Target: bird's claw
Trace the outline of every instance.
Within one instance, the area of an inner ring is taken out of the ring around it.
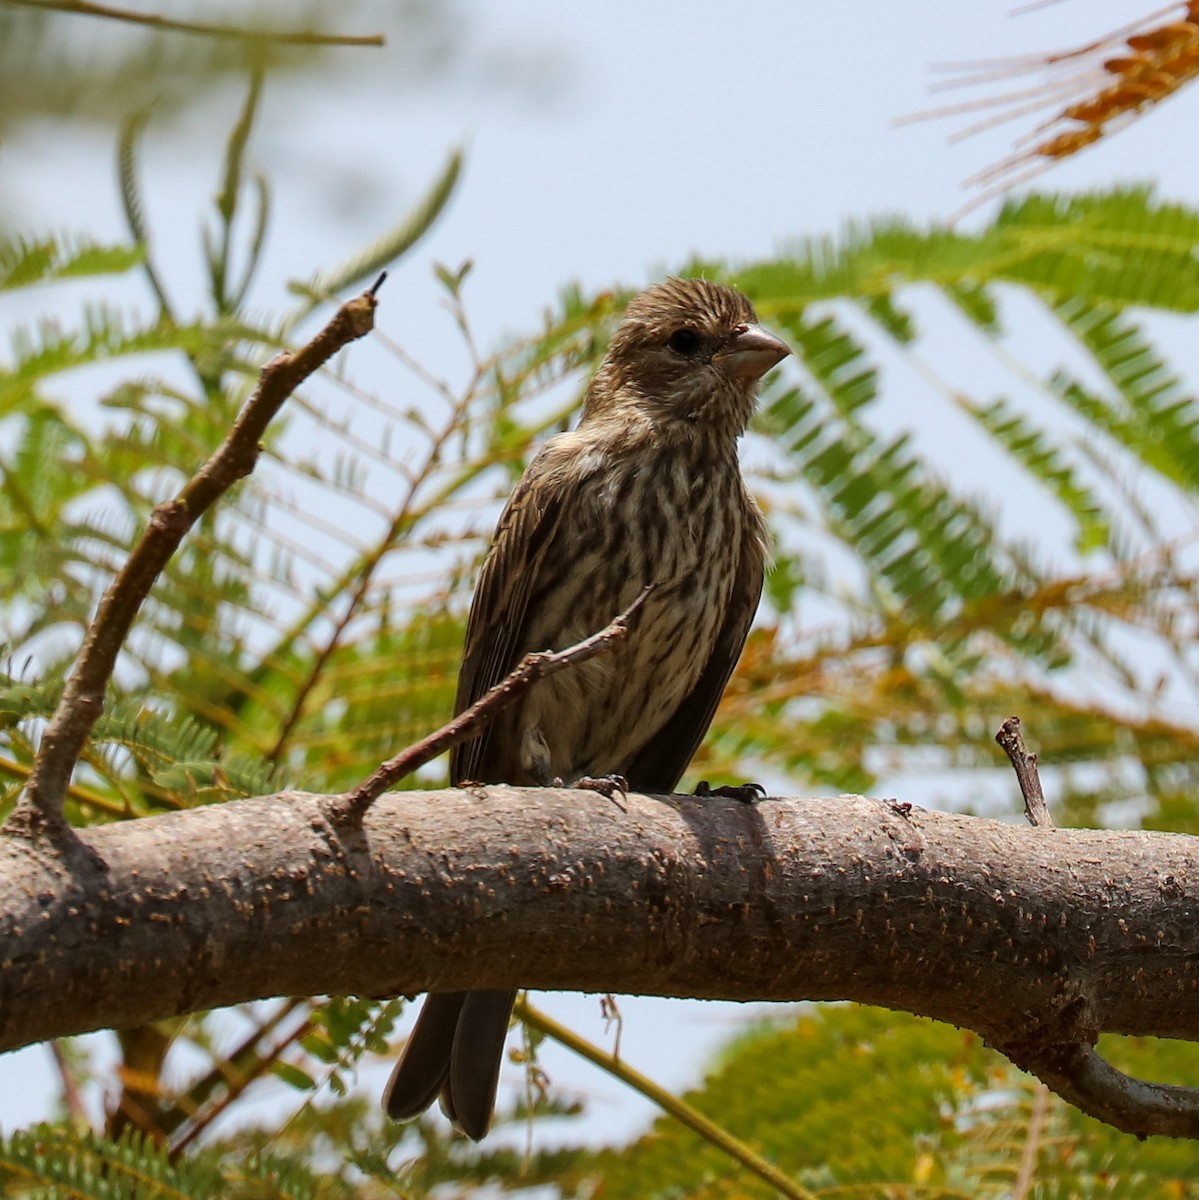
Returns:
[[[767,792],[763,785],[753,782],[748,782],[738,785],[726,785],[715,788],[711,787],[707,780],[701,780],[697,785],[693,794],[697,797],[702,798],[720,797],[733,799],[745,803],[754,803],[766,797]]]
[[[571,784],[572,788],[596,792],[613,801],[622,811],[626,811],[621,801],[627,798],[629,787],[627,779],[619,774],[609,774],[598,777],[582,776]],[[619,794],[620,800],[616,799]]]

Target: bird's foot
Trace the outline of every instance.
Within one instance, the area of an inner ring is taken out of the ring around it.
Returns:
[[[707,780],[701,780],[697,785],[693,794],[697,797],[702,798],[720,797],[733,799],[745,803],[755,803],[767,795],[766,789],[760,784],[753,782],[747,782],[740,785],[726,785],[712,789]]]
[[[596,792],[613,801],[622,812],[627,811],[621,801],[627,798],[629,788],[628,781],[622,776],[618,774],[610,774],[598,777],[583,776],[569,784],[573,788]],[[561,787],[561,780],[557,783]]]
[[[488,795],[485,784],[479,781],[473,780],[464,780],[452,785],[458,789],[467,791],[477,800],[486,800]]]

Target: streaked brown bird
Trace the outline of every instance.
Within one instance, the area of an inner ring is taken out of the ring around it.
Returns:
[[[500,518],[473,596],[455,710],[461,712],[507,675],[527,652],[568,647],[602,628],[654,583],[635,632],[606,655],[538,682],[521,701],[502,711],[482,735],[451,752],[450,780],[536,785],[621,776],[632,791],[671,793],[703,738],[744,644],[759,601],[767,552],[765,522],[741,477],[737,446],[754,410],[760,377],[790,352],[784,343],[758,325],[753,308],[741,293],[707,281],[675,278],[649,289],[633,299],[588,390],[577,429],[552,438],[531,462]],[[470,1137],[479,1141],[489,1128],[515,990],[431,993],[384,1093],[386,1113],[399,1121],[417,1116],[439,1097],[448,1116]]]

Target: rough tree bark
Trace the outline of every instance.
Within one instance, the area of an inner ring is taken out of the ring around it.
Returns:
[[[358,823],[346,821],[336,798],[288,793],[80,831],[84,851],[65,860],[20,836],[0,837],[0,1048],[272,996],[341,993],[381,996],[440,988],[524,986],[745,1000],[851,999],[919,1013],[971,1028],[1081,1106],[1132,1131],[1196,1135],[1191,1091],[1165,1088],[1129,1101],[1100,1072],[1111,1069],[1086,1055],[1099,1031],[1199,1039],[1199,838],[1146,832],[1034,829],[856,797],[768,800],[753,806],[727,800],[629,795],[624,807],[589,792],[490,788],[385,794]]]

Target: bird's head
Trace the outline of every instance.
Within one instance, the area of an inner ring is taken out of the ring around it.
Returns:
[[[745,430],[754,409],[760,378],[791,352],[787,344],[758,325],[751,303],[740,293],[725,286],[699,279],[672,278],[641,293],[631,301],[589,391],[584,408],[584,420],[613,416],[632,407],[659,427],[688,426],[736,439]]]

